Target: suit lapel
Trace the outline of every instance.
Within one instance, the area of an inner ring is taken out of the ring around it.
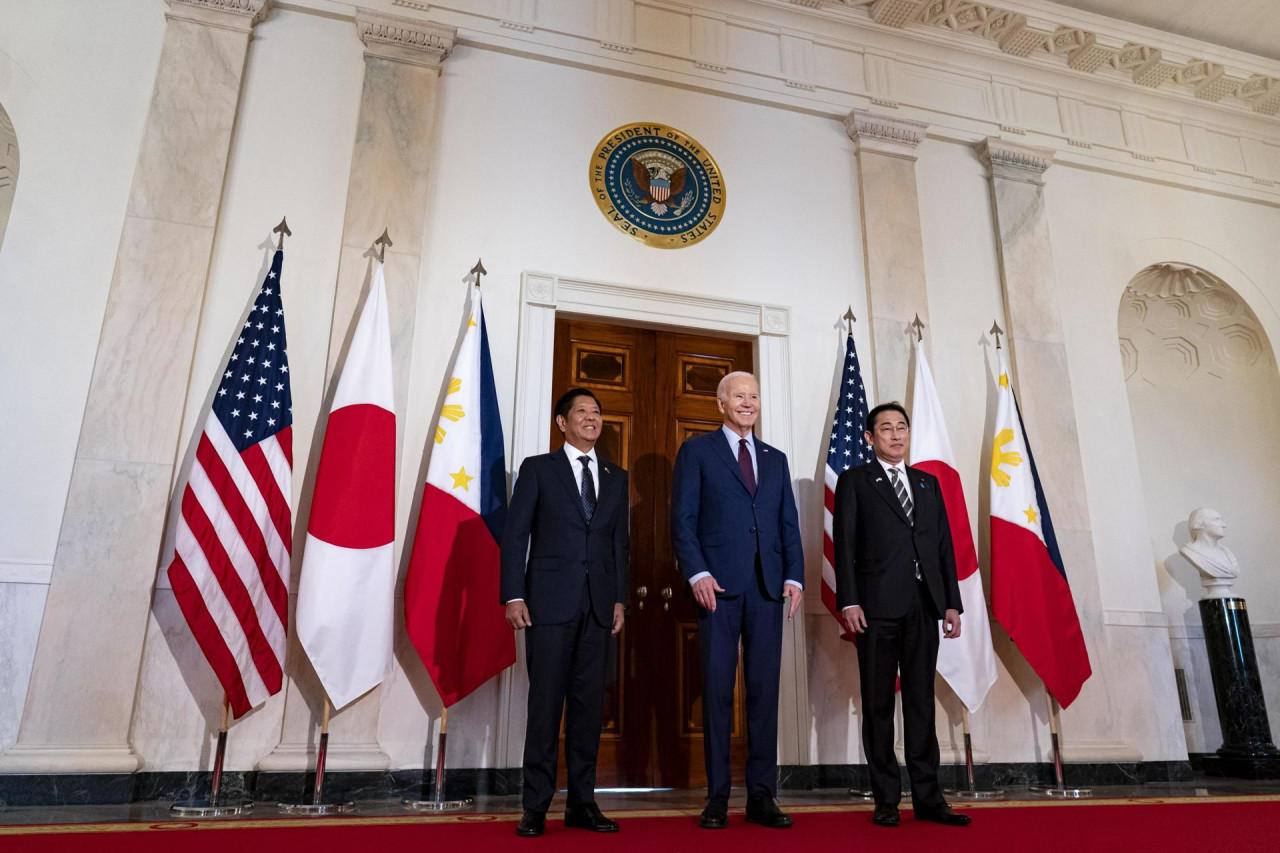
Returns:
[[[600,473],[597,506],[593,519],[601,514],[619,491],[620,479],[613,464],[598,454],[597,459],[597,467]]]
[[[889,476],[877,458],[867,471],[868,475],[872,480],[873,489],[890,505],[892,509],[903,522],[909,525],[911,524],[894,489]],[[908,476],[907,487],[910,488],[910,478]]]
[[[715,446],[714,451],[715,455],[730,468],[735,477],[745,490],[750,491],[743,477],[737,458],[730,449],[722,428],[717,428],[714,432],[708,434]],[[757,492],[760,485],[757,481]],[[757,451],[760,446],[757,442]]]
[[[574,474],[573,468],[566,453],[562,449],[551,453],[553,468],[571,495],[573,505],[576,507],[581,518],[586,524],[586,518],[582,508],[582,501],[580,487]]]

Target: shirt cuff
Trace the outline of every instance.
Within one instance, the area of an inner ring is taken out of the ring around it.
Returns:
[[[703,578],[712,576],[710,572],[705,571],[697,574],[690,578],[689,582],[690,586]]]
[[[522,602],[526,600],[522,598],[513,598],[504,603],[508,604],[516,602]]]
[[[860,605],[850,605],[852,606],[847,606],[841,609],[841,613],[845,612],[852,609],[861,607]]]
[[[783,585],[788,584],[793,586],[797,588],[798,590],[803,591],[804,587],[802,583],[797,581],[791,580],[786,580]]]

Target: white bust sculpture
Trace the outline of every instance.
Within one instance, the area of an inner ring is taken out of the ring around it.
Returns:
[[[1205,507],[1194,510],[1189,516],[1188,525],[1192,538],[1190,542],[1179,549],[1182,556],[1198,569],[1208,598],[1230,598],[1232,583],[1239,573],[1238,561],[1233,553],[1221,543],[1226,533],[1225,523],[1218,511]]]

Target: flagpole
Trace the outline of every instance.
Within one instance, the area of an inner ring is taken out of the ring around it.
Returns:
[[[253,810],[255,803],[247,800],[236,803],[220,804],[220,789],[227,742],[229,718],[229,700],[224,693],[209,796],[207,800],[198,800],[172,804],[170,808],[171,815],[183,817],[217,817],[238,815]]]
[[[1059,706],[1056,700],[1046,688],[1046,693],[1049,715],[1049,723],[1053,756],[1055,786],[1035,785],[1029,787],[1032,793],[1056,799],[1079,799],[1090,798],[1094,795],[1091,788],[1065,787],[1064,780],[1061,746]]]
[[[1004,799],[1007,793],[1003,788],[983,789],[977,789],[976,784],[970,723],[970,713],[967,707],[962,704],[962,727],[965,755],[965,760],[967,783],[967,789],[949,790],[945,792],[947,796],[962,800],[995,800]]]
[[[415,810],[438,812],[455,811],[470,807],[473,803],[473,799],[469,797],[448,800],[444,798],[445,780],[445,766],[447,746],[448,707],[442,709],[436,754],[434,790],[430,799],[419,799],[403,798],[402,805]]]
[[[292,814],[312,816],[322,816],[347,812],[355,810],[355,803],[351,801],[337,801],[326,803],[322,801],[324,778],[327,758],[328,732],[331,708],[330,700],[325,693],[323,705],[320,738],[317,753],[317,762],[311,803],[278,803],[279,810]]]

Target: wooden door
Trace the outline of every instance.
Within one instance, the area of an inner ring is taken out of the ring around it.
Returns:
[[[556,324],[553,400],[570,387],[589,387],[602,403],[604,427],[597,451],[629,470],[631,491],[631,602],[625,629],[620,636],[609,678],[597,776],[598,787],[695,787],[706,785],[702,741],[700,672],[697,643],[696,606],[672,554],[669,525],[671,471],[678,448],[686,438],[721,426],[714,393],[721,378],[732,370],[751,370],[752,354],[750,342],[561,319]],[[740,668],[732,748],[735,784],[741,782],[746,749]],[[552,450],[562,445],[559,429],[552,425]]]

